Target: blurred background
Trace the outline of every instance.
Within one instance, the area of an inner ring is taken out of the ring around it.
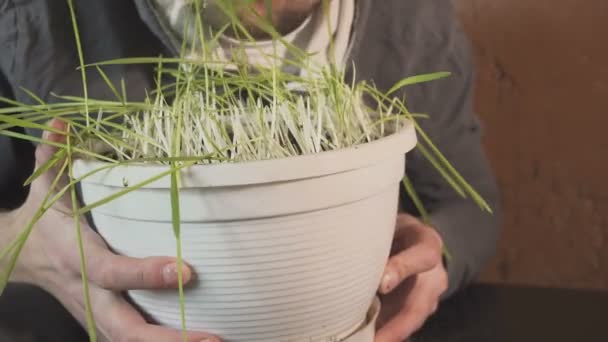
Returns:
[[[453,0],[474,47],[478,73],[477,78],[476,107],[485,127],[485,145],[500,183],[505,211],[502,240],[499,253],[481,277],[481,281],[569,288],[608,289],[608,137],[608,81],[608,0],[565,0],[543,1],[519,0]]]

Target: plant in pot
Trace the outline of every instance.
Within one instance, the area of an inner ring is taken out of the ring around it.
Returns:
[[[392,96],[397,90],[409,85],[445,77],[447,72],[407,77],[385,93],[364,82],[348,84],[342,72],[332,63],[325,67],[311,64],[308,55],[286,42],[260,17],[260,26],[271,35],[273,44],[283,46],[295,57],[289,62],[308,72],[301,74],[286,73],[279,63],[253,67],[236,58],[221,61],[208,51],[222,32],[209,36],[199,16],[193,26],[192,41],[183,44],[181,56],[174,58],[155,57],[113,60],[84,66],[76,21],[69,1],[81,62],[85,97],[60,96],[58,103],[48,104],[31,94],[39,104],[29,105],[4,99],[10,106],[0,111],[0,134],[55,145],[57,153],[31,176],[28,183],[51,169],[59,170],[45,202],[23,231],[10,245],[3,247],[0,257],[7,262],[0,286],[4,288],[22,248],[36,222],[53,203],[66,194],[72,197],[72,213],[77,231],[83,215],[90,215],[92,223],[114,252],[135,257],[175,254],[179,262],[187,262],[196,274],[194,281],[184,288],[181,273],[179,290],[135,290],[128,293],[133,302],[153,320],[163,325],[207,331],[230,341],[342,341],[366,332],[360,328],[374,329],[369,313],[390,250],[401,182],[421,211],[425,212],[405,173],[405,154],[417,146],[457,191],[471,196],[483,209],[490,209],[433,145],[415,120],[425,116],[409,113],[403,100]],[[105,64],[155,63],[157,86],[140,102],[128,101],[102,70]],[[87,97],[86,68],[96,68],[116,97],[116,101],[98,100]],[[46,129],[65,136],[65,142],[51,142],[10,131],[12,127]],[[240,39],[252,39],[235,14],[228,1],[220,8],[231,20],[225,27],[241,34]],[[46,127],[43,122],[53,119],[66,123],[66,131]],[[90,340],[95,340],[94,317],[87,303]],[[84,293],[87,297],[87,278],[83,274]],[[84,247],[81,240],[77,247],[83,256]],[[84,256],[81,267],[86,271]]]

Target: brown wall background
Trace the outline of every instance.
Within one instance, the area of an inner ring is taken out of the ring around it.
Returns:
[[[503,235],[499,254],[482,276],[483,281],[565,287],[608,289],[608,0],[454,0],[466,30],[473,42],[478,70],[478,84],[476,106],[486,130],[486,147],[502,188],[505,213]]]

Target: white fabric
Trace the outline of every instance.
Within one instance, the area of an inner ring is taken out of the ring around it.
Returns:
[[[344,69],[353,24],[355,7],[354,0],[332,0],[329,4],[328,16],[324,14],[323,6],[319,6],[300,26],[283,37],[285,41],[299,49],[311,54],[309,61],[311,69],[324,66],[333,61],[338,69]],[[279,41],[265,40],[254,42],[243,42],[225,35],[221,35],[214,46],[211,54],[215,60],[226,62],[231,60],[234,53],[243,54],[248,64],[262,66],[272,66],[274,62],[278,65],[284,64],[284,59],[289,58],[293,59],[285,45]],[[194,9],[191,5],[192,0],[154,0],[160,13],[169,24],[174,34],[183,40],[186,31],[189,35],[194,32]],[[201,52],[197,51],[189,58],[196,58],[201,56]],[[291,67],[292,72],[304,73],[298,68]],[[187,31],[183,27],[186,22],[191,23]],[[331,52],[332,48],[333,43],[333,57]],[[277,56],[276,60],[273,56]]]

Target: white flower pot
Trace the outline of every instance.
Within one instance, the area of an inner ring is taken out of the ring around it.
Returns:
[[[381,305],[380,301],[378,297],[376,297],[370,307],[367,313],[366,318],[359,328],[351,335],[345,338],[342,342],[373,342],[375,337],[375,328],[378,316],[379,316]]]
[[[195,166],[182,170],[180,197],[183,259],[195,270],[196,278],[185,290],[187,329],[206,331],[223,337],[225,341],[339,341],[352,334],[363,323],[375,295],[390,250],[397,210],[399,183],[404,174],[405,156],[416,144],[415,127],[407,125],[399,132],[374,142],[347,149],[275,160]],[[170,178],[166,177],[93,210],[92,219],[99,232],[116,252],[135,257],[176,255],[176,244],[171,223]],[[129,165],[100,172],[82,181],[83,201],[89,204],[123,189],[126,184],[133,185],[166,171],[168,167],[157,165]],[[128,292],[135,303],[159,324],[180,328],[179,294],[174,290],[137,290]],[[77,160],[74,165],[76,178],[107,164],[101,162]]]

